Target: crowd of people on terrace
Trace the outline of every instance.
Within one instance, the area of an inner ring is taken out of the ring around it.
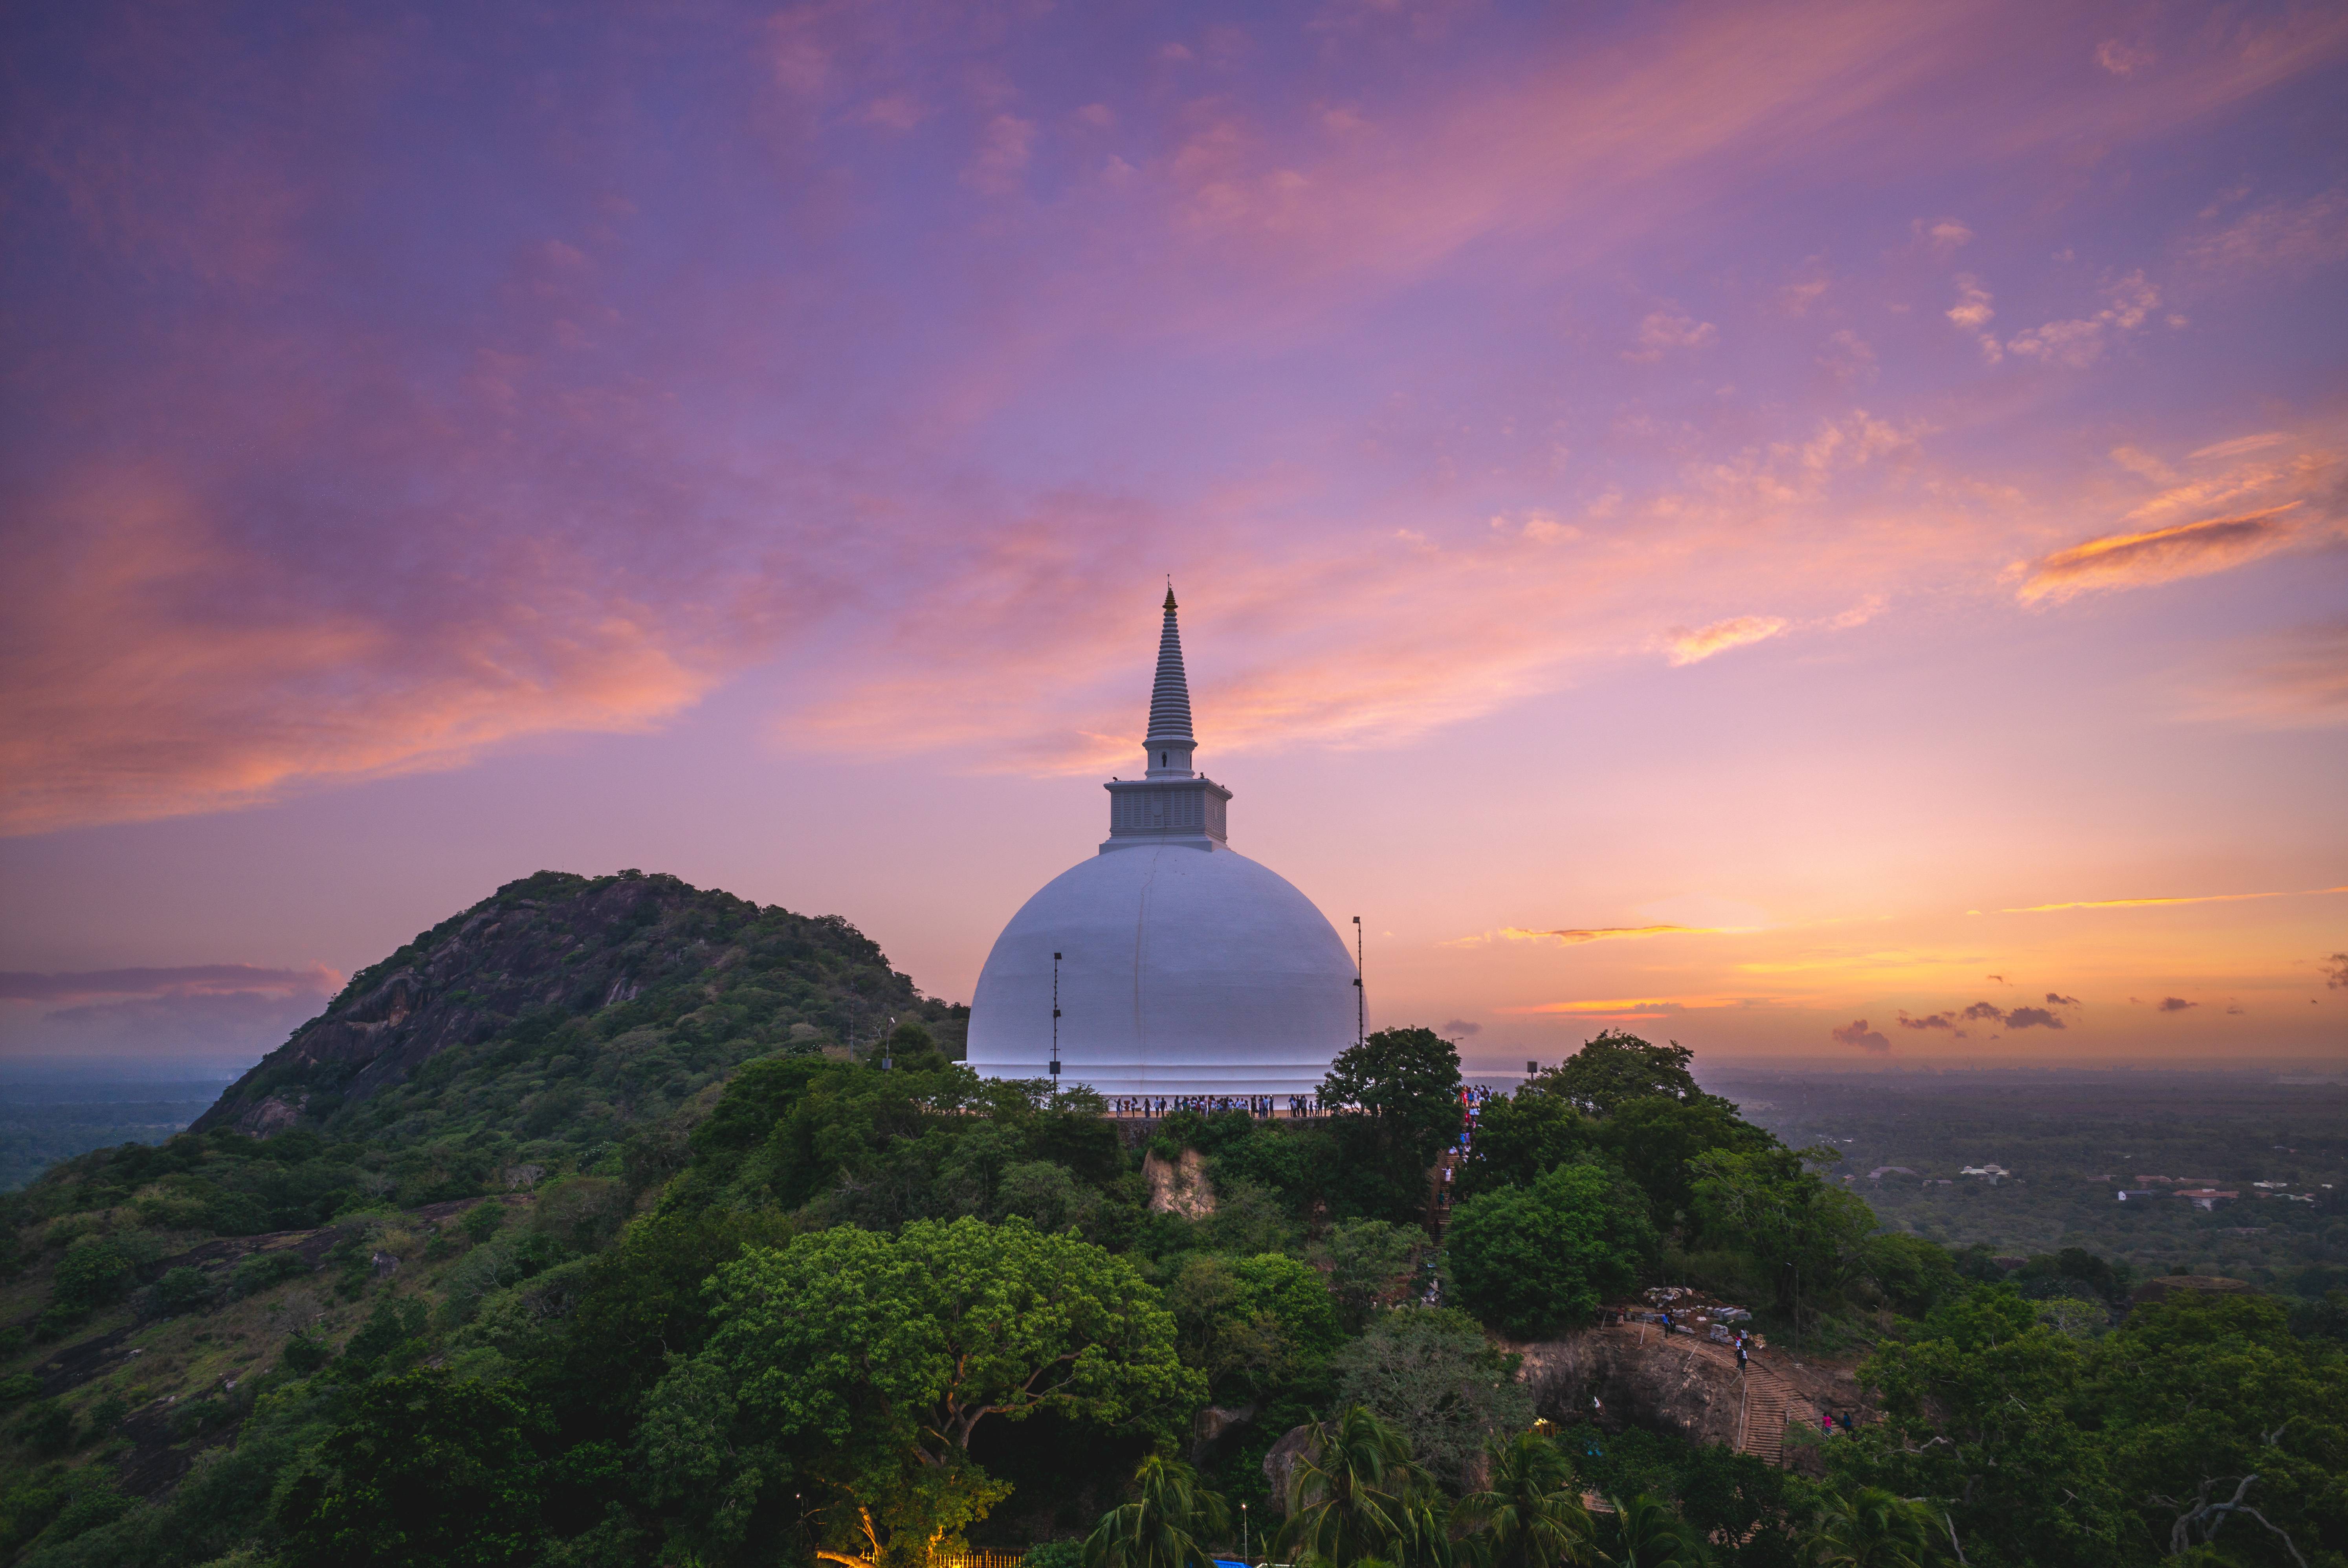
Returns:
[[[1328,1113],[1317,1093],[1282,1095],[1187,1095],[1109,1097],[1107,1103],[1111,1116],[1152,1119],[1185,1110],[1204,1115],[1236,1110],[1259,1118],[1274,1119],[1282,1114],[1283,1100],[1287,1117],[1302,1119]],[[1459,1090],[1464,1122],[1456,1144],[1462,1155],[1469,1149],[1479,1110],[1498,1092],[1482,1084],[1469,1084]]]
[[[1280,1101],[1286,1100],[1286,1115],[1295,1119],[1324,1114],[1318,1095],[1196,1095],[1111,1097],[1107,1102],[1112,1116],[1158,1118],[1183,1110],[1209,1115],[1236,1110],[1259,1118],[1276,1118],[1280,1113]]]

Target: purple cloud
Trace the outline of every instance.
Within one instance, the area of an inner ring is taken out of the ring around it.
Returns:
[[[1880,1054],[1890,1050],[1890,1040],[1879,1031],[1870,1030],[1868,1020],[1861,1019],[1830,1030],[1830,1037],[1838,1043],[1858,1048],[1871,1053]]]

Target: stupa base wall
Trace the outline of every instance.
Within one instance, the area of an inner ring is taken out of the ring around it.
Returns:
[[[1317,1094],[1329,1069],[1329,1061],[1158,1064],[1074,1062],[1064,1059],[1059,1082],[1063,1088],[1087,1087],[1108,1098],[1272,1096],[1279,1098],[1285,1112],[1287,1097]],[[970,1062],[973,1070],[988,1078],[1034,1080],[1049,1078],[1048,1062]]]

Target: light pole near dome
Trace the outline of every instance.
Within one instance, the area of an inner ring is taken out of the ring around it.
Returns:
[[[1357,915],[1351,918],[1356,928],[1356,975],[1353,982],[1357,993],[1357,1046],[1365,1043],[1365,989],[1364,979],[1362,918]]]
[[[1054,959],[1051,1020],[1051,1053],[1048,1070],[1053,1094],[1056,1095],[1059,1077],[1062,1070],[1057,1043],[1057,1035],[1061,1012],[1059,1005],[1059,969],[1063,955],[1057,950],[1052,955]]]

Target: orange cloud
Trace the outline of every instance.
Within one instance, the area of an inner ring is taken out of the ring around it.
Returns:
[[[1746,1006],[1747,998],[1710,996],[1659,999],[1622,999],[1556,1002],[1496,1009],[1498,1012],[1513,1015],[1535,1016],[1547,1015],[1613,1017],[1637,1016],[1667,1017],[1692,1010]]]
[[[2314,897],[2348,893],[2348,885],[2325,888],[2226,895],[2148,897],[2070,902],[2003,909],[2001,913],[2033,913],[2087,909],[2142,907],[2258,900],[2283,897]]]
[[[1454,939],[1439,945],[1447,947],[1464,947],[1488,944],[1494,941],[1529,942],[1550,942],[1569,946],[1603,940],[1689,934],[1728,934],[1744,928],[1684,927],[1679,925],[1663,924],[1633,927],[1571,928],[1545,930],[1509,927]]]
[[[2121,518],[2128,526],[2010,569],[2021,579],[2016,596],[2023,603],[2064,602],[2085,592],[2154,585],[2227,570],[2281,550],[2337,538],[2344,532],[2339,485],[2344,464],[2335,440],[2329,443],[2269,431],[2205,446],[2189,454],[2190,463],[2224,465],[2200,476],[2168,484]],[[2167,465],[2152,455],[2127,447],[2132,470],[2151,477],[2174,478]]]
[[[1692,630],[1674,630],[1668,641],[1670,664],[1676,667],[1695,663],[1722,651],[1771,639],[1785,630],[1788,623],[1783,617],[1746,616],[1715,622]]]
[[[2295,501],[2250,513],[2096,539],[2045,557],[2034,564],[2017,596],[2026,603],[2050,599],[2059,602],[2097,589],[2141,587],[2217,572],[2253,560],[2292,543],[2294,531],[2287,516],[2301,504]]]

